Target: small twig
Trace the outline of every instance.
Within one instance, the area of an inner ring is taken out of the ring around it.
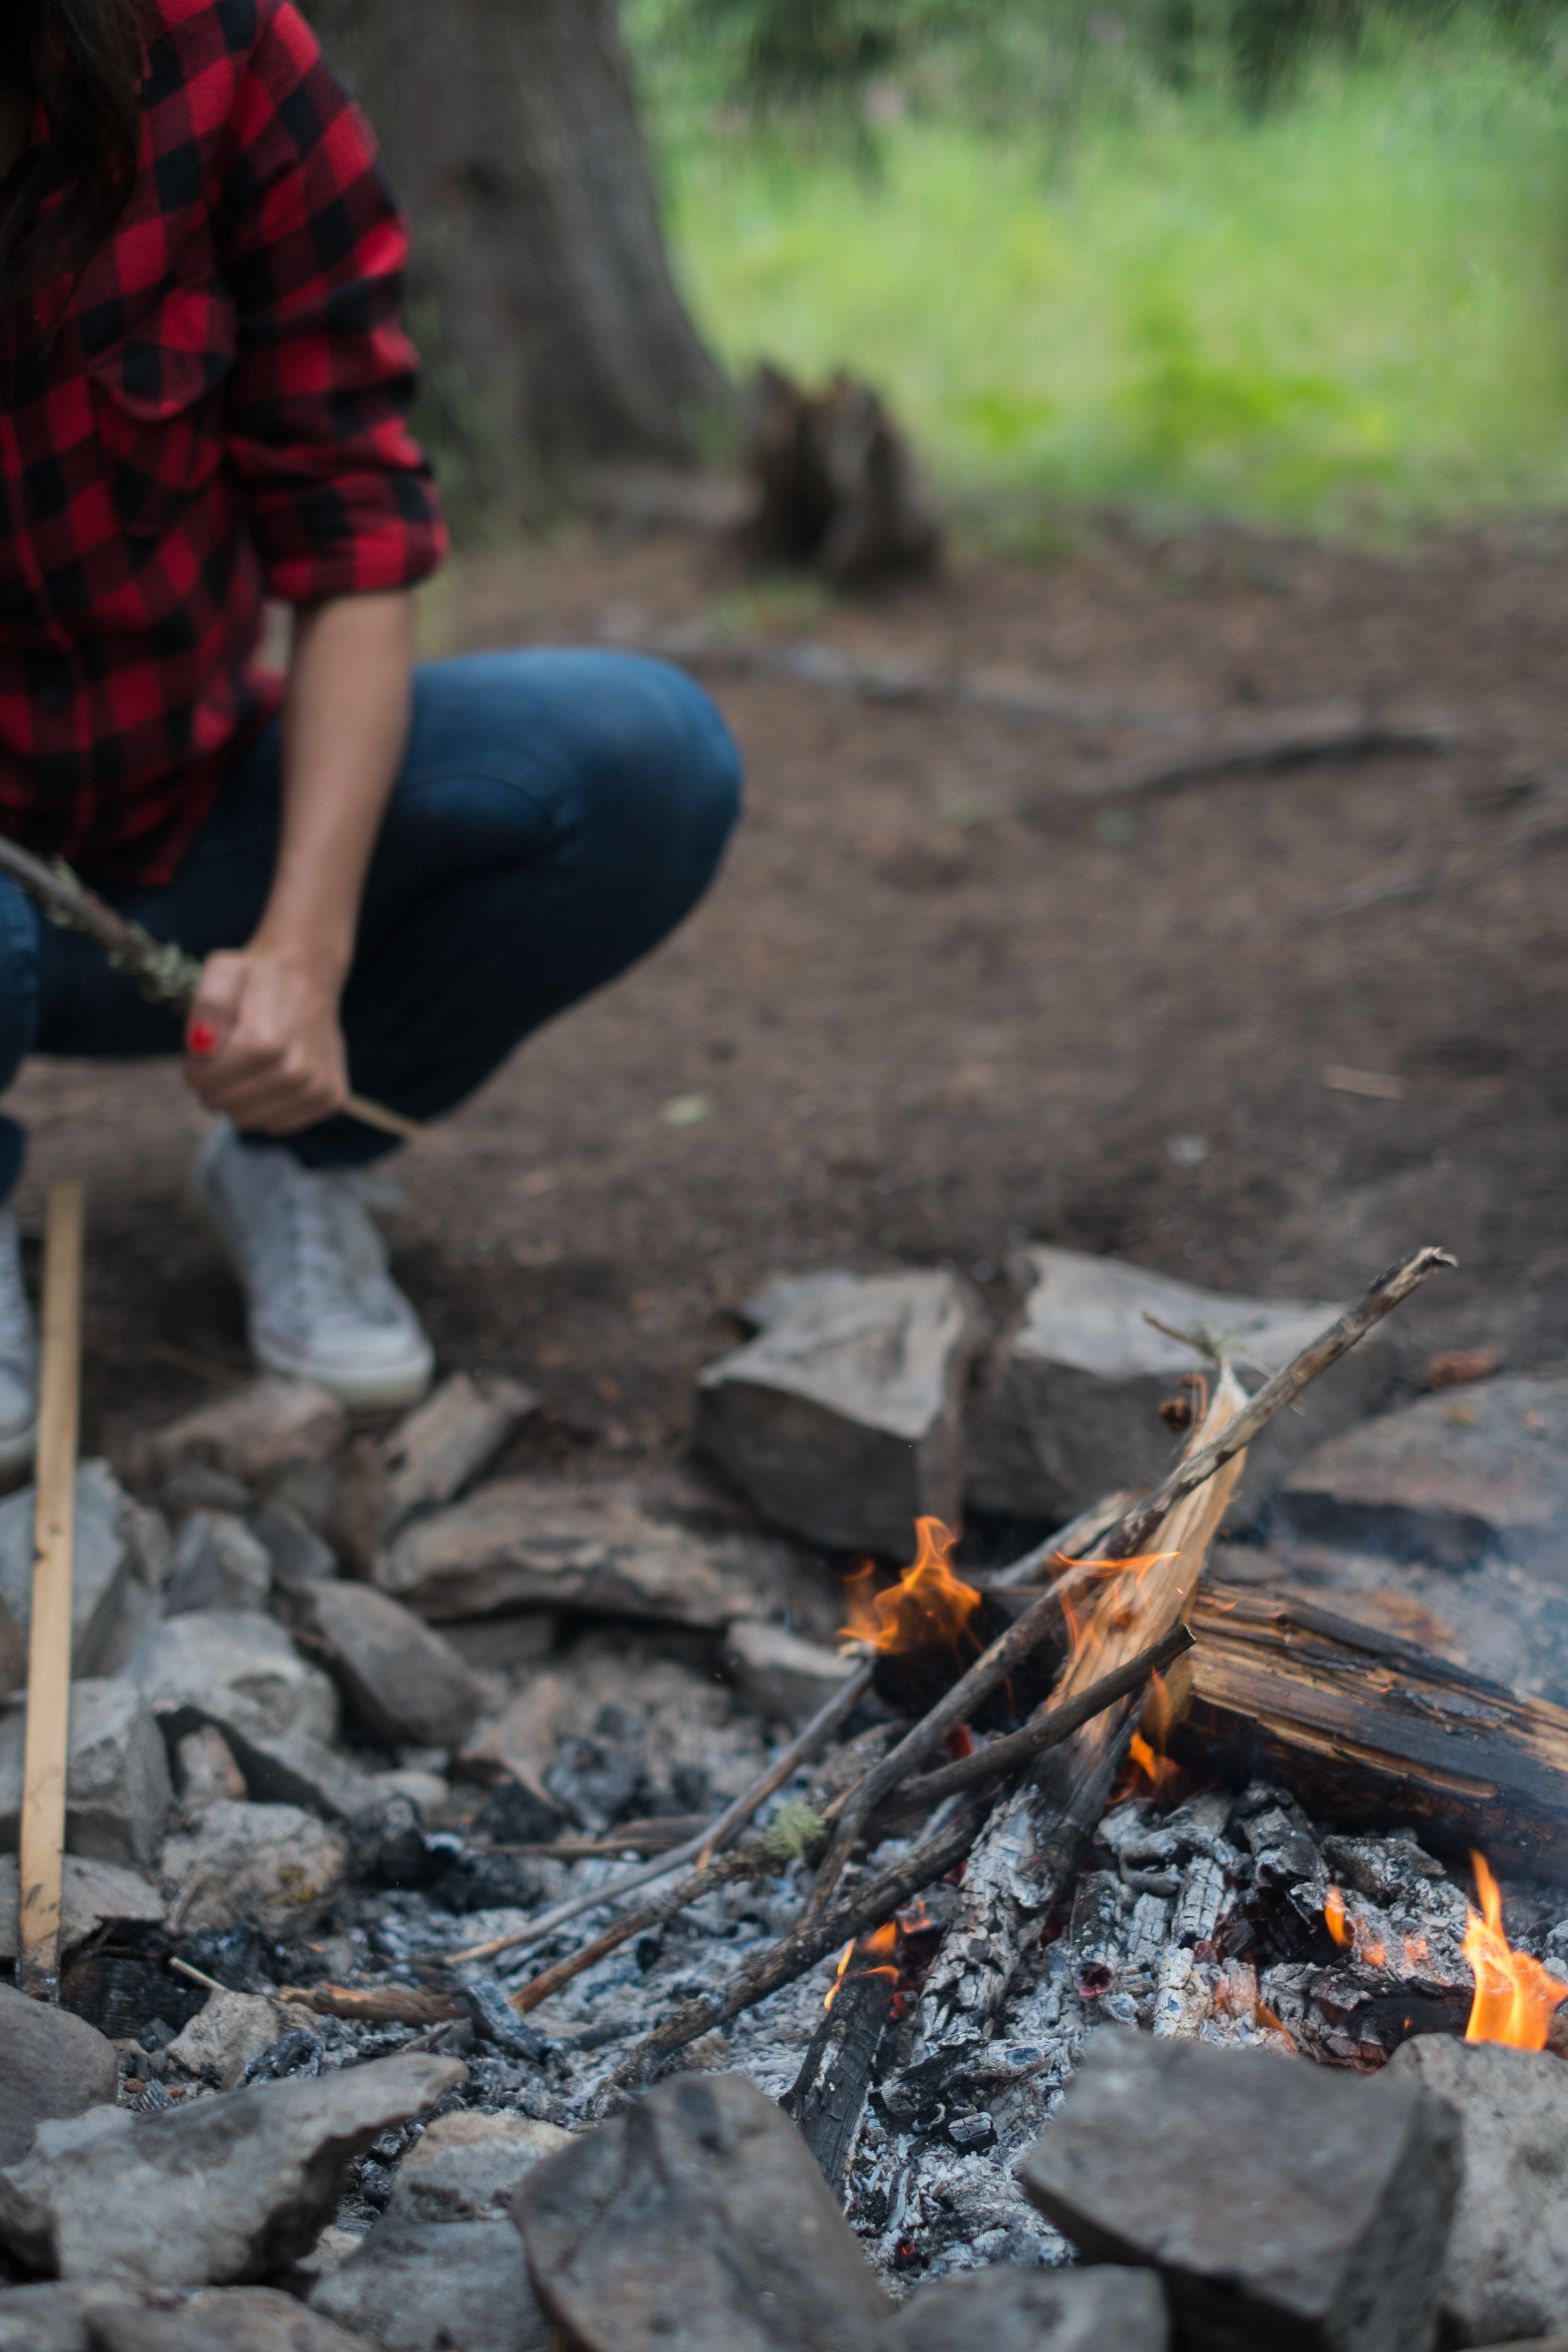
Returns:
[[[519,1948],[543,1939],[569,1919],[615,1901],[690,1863],[701,1867],[745,1823],[771,1793],[846,1720],[871,1687],[872,1667],[868,1662],[857,1670],[764,1771],[706,1832],[670,1853],[642,1864],[601,1887],[585,1890],[557,1904],[521,1930],[447,1955],[452,1964],[488,1960],[509,1949]]]
[[[1163,1637],[1060,1706],[1038,1715],[1019,1731],[995,1740],[928,1775],[904,1782],[893,1793],[890,1803],[900,1813],[928,1810],[960,1790],[994,1776],[1006,1775],[1063,1741],[1115,1702],[1132,1694],[1194,1644],[1194,1637],[1184,1623],[1177,1623]]]
[[[912,1895],[944,1876],[968,1853],[990,1809],[983,1802],[973,1805],[871,1880],[851,1891],[814,1918],[807,1918],[764,1952],[743,1961],[719,1996],[687,2005],[637,2044],[609,2080],[612,2086],[624,2090],[639,2084],[668,2056],[797,1978],[820,1958],[886,1918]]]
[[[346,1987],[328,1983],[306,1987],[281,1986],[278,1998],[308,2007],[313,2013],[371,2022],[398,2022],[420,2026],[453,2021],[469,2013],[466,2007],[444,1993],[422,1991],[406,1986]]]
[[[1100,1537],[1138,1500],[1139,1489],[1119,1491],[1100,1500],[996,1573],[975,1578],[984,1589],[1012,1589],[1037,1581],[1042,1572],[1057,1561],[1072,1562],[1091,1550]]]
[[[507,1998],[519,2014],[526,2014],[571,1980],[637,1935],[663,1923],[717,1888],[746,1877],[776,1872],[784,1866],[785,1855],[773,1853],[762,1841],[756,1841],[689,1874],[674,1888],[637,1909],[620,1916],[604,1933],[574,1954],[545,1969]]]
[[[169,1967],[191,1980],[204,1986],[212,1991],[224,1991],[228,1990],[217,1980],[175,1955],[170,1958]]]

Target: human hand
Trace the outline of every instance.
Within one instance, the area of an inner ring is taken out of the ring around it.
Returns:
[[[186,1023],[184,1075],[192,1090],[208,1109],[226,1114],[238,1128],[277,1136],[294,1133],[342,1108],[348,1093],[346,1054],[338,1014],[338,986],[306,960],[253,948],[241,951],[220,951],[208,958]]]

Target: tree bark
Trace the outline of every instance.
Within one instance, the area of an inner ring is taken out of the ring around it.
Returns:
[[[373,121],[394,185],[415,223],[409,319],[426,358],[426,402],[433,437],[483,496],[518,486],[522,468],[630,457],[689,460],[702,415],[727,405],[730,387],[689,317],[670,275],[615,0],[321,0],[305,3],[332,60]]]

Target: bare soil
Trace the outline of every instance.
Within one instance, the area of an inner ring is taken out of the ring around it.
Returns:
[[[458,1118],[402,1159],[395,1263],[450,1365],[511,1370],[546,1397],[517,1458],[617,1470],[680,1453],[695,1370],[739,1335],[732,1309],[769,1275],[826,1265],[957,1264],[1005,1313],[1008,1249],[1028,1236],[1111,1253],[1216,1287],[1337,1297],[1417,1242],[1450,1245],[1462,1270],[1428,1286],[1404,1324],[1407,1373],[1433,1349],[1489,1343],[1518,1367],[1568,1355],[1564,892],[1568,880],[1568,581],[1560,538],[1521,531],[1438,539],[1387,554],[1212,533],[1160,541],[1104,525],[1048,565],[955,553],[937,578],[815,612],[745,584],[731,554],[711,539],[589,537],[465,560],[426,615],[442,648],[622,636],[709,611],[908,661],[1040,670],[1088,692],[1215,711],[1347,694],[1449,713],[1465,730],[1458,750],[1212,779],[1129,807],[1071,803],[1058,791],[1135,738],[973,709],[875,706],[779,680],[716,681],[750,765],[750,813],[717,888],[684,931],[649,962],[532,1043]],[[90,1193],[86,1438],[94,1446],[210,1393],[247,1368],[237,1296],[183,1192],[200,1119],[173,1068],[37,1063],[10,1097],[35,1137],[20,1208],[35,1234],[48,1179],[79,1171]],[[1398,1082],[1398,1099],[1336,1090],[1332,1065]]]

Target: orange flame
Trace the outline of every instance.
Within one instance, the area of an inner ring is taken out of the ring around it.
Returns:
[[[885,1975],[896,1988],[900,1971],[897,1962],[899,1930],[896,1919],[889,1919],[871,1934],[861,1939],[858,1945],[852,1939],[839,1958],[833,1980],[825,1998],[824,2008],[829,2011],[844,1983],[851,1978]],[[851,1968],[850,1964],[858,1950],[869,1965]]]
[[[1568,1989],[1530,1955],[1512,1949],[1502,1930],[1500,1893],[1488,1864],[1478,1851],[1471,1853],[1482,1913],[1469,1909],[1463,1949],[1475,1975],[1475,1992],[1466,2041],[1495,2042],[1529,2050],[1544,2049],[1552,2013],[1568,1996]]]
[[[1331,1885],[1324,1899],[1324,1920],[1334,1944],[1348,1948],[1352,1943],[1352,1937],[1346,1924],[1345,1908],[1342,1893],[1337,1885]]]
[[[850,1623],[840,1629],[842,1636],[858,1639],[878,1652],[900,1652],[942,1647],[955,1650],[969,1633],[970,1620],[980,1606],[982,1594],[952,1575],[949,1560],[958,1535],[933,1517],[917,1519],[918,1556],[895,1585],[877,1593],[869,1589],[876,1571],[871,1563],[845,1580]]]
[[[1129,1744],[1129,1758],[1134,1772],[1131,1785],[1123,1793],[1131,1796],[1158,1796],[1172,1780],[1177,1778],[1180,1768],[1164,1754],[1164,1747],[1175,1717],[1174,1704],[1163,1678],[1157,1673],[1151,1676],[1148,1695],[1143,1706],[1142,1721],[1152,1737],[1146,1738],[1142,1730],[1133,1733]]]
[[[1333,1941],[1342,1948],[1353,1948],[1356,1958],[1369,1967],[1381,1969],[1386,1965],[1387,1952],[1385,1940],[1373,1935],[1363,1919],[1356,1915],[1347,1915],[1342,1891],[1336,1885],[1330,1885],[1324,1899],[1323,1914],[1325,1924]]]

